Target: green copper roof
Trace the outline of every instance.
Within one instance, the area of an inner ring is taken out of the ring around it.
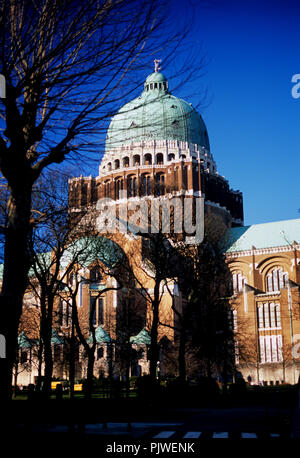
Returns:
[[[183,141],[203,146],[209,149],[209,140],[205,124],[201,117],[192,105],[179,98],[172,95],[169,91],[167,87],[168,82],[164,75],[159,72],[155,72],[148,76],[146,80],[144,90],[141,95],[123,106],[119,111],[112,119],[107,133],[106,142],[106,152],[110,151],[114,148],[133,142],[152,140],[174,140]]]
[[[167,82],[167,78],[160,72],[153,72],[153,73],[149,75],[146,79],[145,84],[145,86],[150,83],[161,82]]]
[[[143,345],[149,345],[151,344],[151,340],[150,336],[148,332],[144,327],[139,333],[135,336],[130,337],[130,341],[132,344]]]
[[[120,246],[108,238],[100,236],[96,236],[92,237],[88,237],[77,239],[69,245],[62,258],[61,265],[66,268],[74,259],[78,259],[78,263],[83,267],[88,267],[94,260],[99,260],[105,264],[109,268],[113,267],[123,258],[124,254]]]
[[[95,336],[97,344],[98,343],[111,343],[112,341],[112,340],[108,333],[99,325],[96,329],[95,332]],[[89,343],[92,343],[93,340],[91,335],[88,340]]]
[[[57,332],[56,332],[54,328],[52,328],[52,332],[51,343],[55,345],[60,345],[64,343],[64,341],[63,337],[59,336]]]
[[[250,250],[253,246],[257,249],[264,248],[268,248],[280,246],[287,246],[293,244],[294,241],[300,244],[300,219],[295,219],[291,220],[287,220],[241,227],[232,228],[230,232],[227,253],[233,252]]]
[[[29,339],[24,331],[21,331],[21,332],[18,337],[18,345],[19,347],[24,349],[25,348],[31,348],[34,344],[34,342],[30,339]]]

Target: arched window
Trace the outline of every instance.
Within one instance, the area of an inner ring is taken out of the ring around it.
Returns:
[[[177,191],[178,188],[178,167],[175,167],[174,170],[174,186]]]
[[[168,160],[170,161],[175,159],[175,154],[172,153],[168,155]]]
[[[160,196],[165,194],[165,175],[162,173],[157,173],[155,177],[155,194],[156,196]]]
[[[21,351],[21,355],[20,362],[21,364],[25,364],[28,360],[28,355],[27,351]]]
[[[110,161],[107,165],[108,171],[111,171],[112,169],[112,165]]]
[[[59,324],[62,326],[68,327],[70,323],[71,319],[71,307],[69,303],[66,300],[62,299],[61,299],[59,303]]]
[[[101,274],[98,267],[94,267],[90,269],[90,281],[93,282],[100,282],[102,278]]]
[[[106,181],[104,184],[104,196],[106,197],[110,197],[111,193],[111,181]]]
[[[128,158],[127,156],[123,158],[123,167],[129,167],[129,156]]]
[[[266,281],[266,288],[268,292],[276,292],[283,288],[287,285],[288,280],[288,276],[287,272],[283,272],[283,269],[280,267],[276,267],[271,271],[267,274]]]
[[[241,271],[234,271],[232,275],[232,284],[234,293],[238,293],[243,291],[243,288],[246,281],[246,279]]]
[[[97,358],[98,360],[102,358],[103,358],[104,354],[104,350],[103,347],[99,347],[97,350]]]
[[[162,153],[158,153],[156,156],[156,163],[159,165],[163,164],[164,162],[163,154]]]
[[[90,329],[92,329],[92,325],[94,327],[105,324],[104,323],[104,305],[103,298],[99,298],[96,296],[91,296],[90,299]]]
[[[120,179],[120,178],[116,180],[116,199],[120,199],[121,197],[121,193],[123,189],[123,179]]]
[[[137,195],[137,178],[134,176],[130,176],[127,180],[127,189],[128,197],[136,197]]]
[[[144,157],[145,166],[146,165],[151,165],[152,163],[152,155],[150,154],[146,154]]]
[[[114,167],[115,169],[119,169],[120,165],[120,163],[119,159],[116,159],[114,162]]]
[[[185,166],[183,167],[182,176],[182,181],[183,189],[187,190],[188,188],[188,183],[187,170],[187,166]]]
[[[145,175],[145,173],[142,177],[142,187],[141,194],[142,196],[146,196],[151,195],[151,179],[150,175]]]
[[[133,157],[133,161],[135,166],[139,166],[140,164],[140,155],[134,155]]]

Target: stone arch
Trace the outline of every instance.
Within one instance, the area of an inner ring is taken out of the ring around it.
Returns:
[[[248,263],[240,260],[236,260],[227,264],[230,270],[232,277],[232,284],[234,292],[238,293],[242,291],[245,284],[249,284],[250,280],[250,273],[251,269]]]
[[[164,164],[164,158],[163,153],[157,153],[156,156],[156,164],[161,165],[159,164]]]
[[[289,271],[290,269],[290,259],[284,256],[277,255],[275,256],[270,256],[262,261],[257,265],[257,269],[259,269],[260,274],[265,275],[267,271],[268,271],[274,267],[280,266]]]
[[[135,166],[139,166],[140,164],[140,156],[139,154],[135,154],[133,157],[133,165]]]
[[[148,153],[144,155],[144,165],[151,165],[152,163],[152,154]]]
[[[290,273],[289,259],[284,256],[280,256],[276,256],[270,257],[261,262],[258,266],[260,272],[262,276],[263,284],[266,291],[271,292],[275,292],[286,286]]]

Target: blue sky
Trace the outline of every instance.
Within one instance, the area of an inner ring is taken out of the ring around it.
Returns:
[[[300,178],[300,99],[294,99],[291,94],[292,85],[291,80],[293,74],[300,73],[300,31],[299,26],[300,4],[296,2],[271,0],[263,2],[246,0],[237,2],[232,0],[216,1],[206,8],[197,0],[173,1],[179,20],[184,10],[192,4],[194,20],[193,29],[195,44],[202,42],[208,62],[205,75],[201,82],[208,90],[208,105],[201,110],[208,129],[212,152],[217,163],[218,171],[228,179],[231,186],[242,191],[244,196],[244,206],[245,224],[252,224],[287,219],[299,218],[300,200],[299,184]],[[188,100],[196,104],[198,100]]]
[[[183,18],[194,18],[191,24],[193,51],[203,52],[207,61],[203,77],[173,93],[197,106],[201,100],[201,90],[207,91],[206,103],[199,109],[207,126],[211,148],[219,173],[227,178],[232,188],[242,190],[244,198],[245,225],[289,219],[300,218],[300,99],[294,99],[291,94],[292,86],[291,77],[300,72],[300,1],[291,0],[170,0],[173,7],[170,14],[172,25],[180,27]],[[162,71],[169,78],[171,91],[175,83],[172,79],[176,73],[176,67],[185,56],[178,55],[176,60],[168,64],[162,62]],[[153,64],[151,60],[146,76],[153,71]],[[153,57],[164,59],[164,50],[161,54]],[[136,95],[142,90],[145,81],[141,80],[141,86]],[[92,174],[97,174],[97,167],[93,166]],[[186,64],[193,67],[193,58]]]

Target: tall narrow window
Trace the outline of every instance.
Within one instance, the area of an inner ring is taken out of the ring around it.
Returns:
[[[174,169],[174,186],[177,191],[178,189],[178,169],[176,166]]]
[[[259,328],[263,328],[264,326],[263,308],[263,306],[259,306],[258,309],[258,326]]]
[[[121,198],[121,196],[123,188],[123,179],[117,179],[116,182],[116,198],[117,200]]]
[[[283,288],[287,285],[288,280],[288,276],[287,272],[283,272],[283,269],[280,267],[275,267],[267,276],[266,283],[267,291],[270,292],[276,292]]]
[[[156,196],[160,196],[165,194],[165,175],[160,173],[156,175],[155,180],[155,184],[156,184],[155,188],[156,193],[155,191]]]
[[[234,293],[238,293],[244,290],[243,289],[246,279],[243,275],[243,273],[239,271],[235,271],[232,275],[232,284]]]
[[[98,360],[102,358],[103,358],[104,352],[104,351],[103,347],[99,347],[97,350],[97,358]]]
[[[93,267],[95,268],[90,269],[90,281],[93,282],[100,282],[102,277],[101,276],[99,269],[97,267]]]
[[[259,341],[260,362],[262,363],[281,362],[283,357],[282,354],[282,335],[267,335],[265,336],[260,336]]]
[[[100,325],[104,324],[104,313],[103,302],[103,298],[98,298],[97,311],[97,319],[98,325]]]
[[[142,188],[141,192],[142,196],[146,196],[151,194],[151,186],[150,175],[143,175],[142,178]]]
[[[133,197],[136,197],[137,195],[137,179],[135,176],[133,179],[132,192],[133,190]]]
[[[265,303],[257,307],[258,321],[258,327],[261,328],[265,329],[276,328],[280,328],[281,326],[280,310],[280,306],[279,304],[271,303]]]
[[[90,300],[90,323],[91,329],[93,325],[95,327],[97,322],[96,319],[97,310],[96,307],[97,298],[95,297],[91,297]]]
[[[182,173],[183,173],[182,178],[183,184],[182,182],[183,186],[183,189],[187,190],[188,188],[188,183],[187,170],[187,166],[184,166],[183,169]]]
[[[133,187],[132,181],[132,177],[129,177],[127,180],[127,191],[128,197],[132,197],[132,185]]]
[[[62,307],[61,312],[62,310],[61,322],[62,326],[69,326],[71,318],[71,308],[68,302],[64,300],[62,300]]]
[[[129,177],[127,181],[127,187],[128,197],[136,197],[137,195],[137,178],[135,177]]]

